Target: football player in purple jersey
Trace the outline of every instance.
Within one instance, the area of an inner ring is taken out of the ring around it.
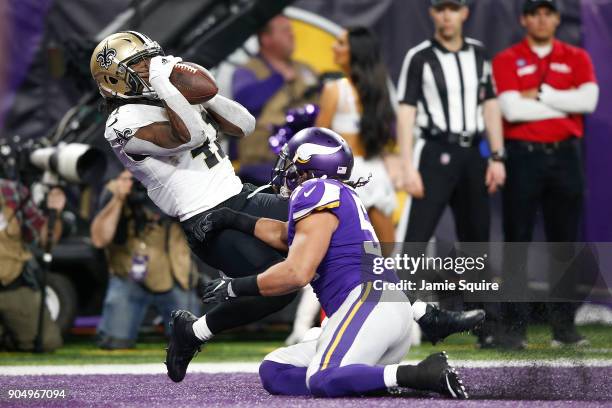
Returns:
[[[246,296],[277,296],[293,292],[310,283],[328,317],[318,336],[295,345],[279,349],[269,354],[260,366],[260,376],[265,389],[274,394],[331,397],[358,395],[399,387],[433,391],[455,398],[468,398],[457,372],[448,363],[446,353],[433,354],[417,365],[399,365],[409,348],[413,316],[418,322],[431,311],[424,307],[423,313],[416,319],[416,309],[402,291],[390,289],[383,284],[397,279],[393,271],[375,274],[370,260],[380,255],[379,244],[364,206],[354,189],[363,182],[348,183],[353,165],[353,155],[347,143],[336,133],[324,128],[308,128],[295,135],[283,148],[276,170],[282,179],[283,191],[291,193],[289,204],[289,219],[287,223],[248,215],[225,209],[211,213],[203,227],[204,233],[225,228],[230,228],[252,234],[272,247],[289,251],[286,259],[255,276],[235,279],[223,278],[213,280],[205,289],[204,302],[223,302]],[[472,313],[482,321],[482,311]]]

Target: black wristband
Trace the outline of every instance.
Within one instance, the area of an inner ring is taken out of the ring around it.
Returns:
[[[490,158],[492,161],[501,162],[505,162],[506,158],[506,154],[504,150],[502,148],[502,150],[491,152],[491,154]]]
[[[231,288],[234,293],[237,297],[246,296],[261,296],[257,282],[257,275],[247,276],[248,277],[237,278],[233,279],[231,283]]]
[[[259,218],[245,213],[235,211],[231,210],[233,218],[229,221],[232,228],[250,235],[254,235],[255,226]]]

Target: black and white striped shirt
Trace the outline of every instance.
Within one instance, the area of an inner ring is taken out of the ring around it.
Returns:
[[[487,99],[496,98],[492,77],[491,63],[482,44],[476,40],[465,37],[463,47],[457,52],[451,52],[434,39],[428,40],[409,50],[404,60],[398,83],[398,102],[417,107],[416,123],[418,127],[432,131],[473,134],[483,132],[485,127],[481,104]]]

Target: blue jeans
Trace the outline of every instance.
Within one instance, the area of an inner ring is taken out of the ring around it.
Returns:
[[[199,316],[200,311],[200,303],[193,291],[186,291],[176,284],[170,291],[162,293],[155,293],[149,292],[129,278],[119,278],[111,275],[103,306],[102,318],[98,327],[98,334],[101,339],[109,339],[118,340],[126,344],[134,343],[137,337],[138,330],[150,305],[154,305],[156,309],[163,317],[166,334],[169,333],[170,314],[173,310],[182,309],[189,310]]]

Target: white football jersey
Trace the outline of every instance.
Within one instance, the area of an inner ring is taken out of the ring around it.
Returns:
[[[197,214],[210,209],[240,192],[242,188],[242,183],[235,173],[231,163],[213,136],[201,146],[191,151],[185,151],[172,156],[147,156],[139,162],[125,152],[123,146],[140,128],[156,122],[168,122],[166,110],[162,107],[140,104],[126,104],[113,111],[109,116],[106,123],[105,138],[110,144],[115,154],[127,169],[145,186],[152,201],[169,216],[176,217],[183,221]],[[212,125],[206,123],[207,129],[203,129],[208,135],[216,135],[216,131]],[[200,105],[193,107],[201,112]]]

